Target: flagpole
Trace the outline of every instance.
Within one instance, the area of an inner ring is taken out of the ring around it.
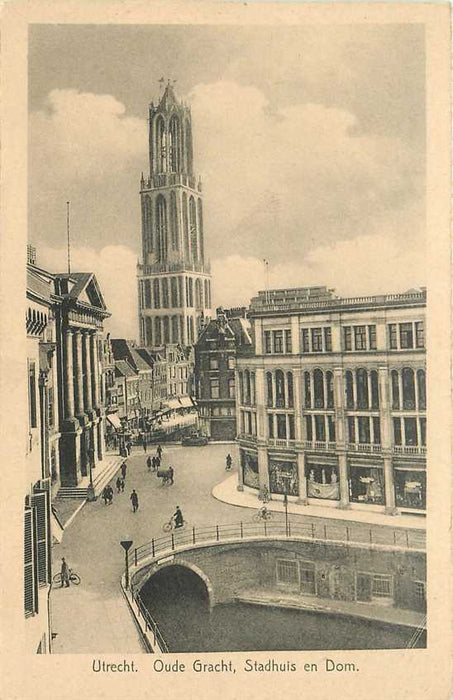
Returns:
[[[67,254],[68,270],[68,274],[72,273],[71,272],[70,261],[70,202],[68,201],[66,202],[67,208]]]

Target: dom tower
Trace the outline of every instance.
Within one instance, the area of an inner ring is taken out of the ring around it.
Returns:
[[[154,346],[171,343],[191,344],[196,341],[200,325],[211,317],[211,280],[209,263],[205,262],[203,222],[202,185],[194,175],[191,115],[189,108],[177,100],[169,81],[157,107],[150,103],[149,112],[149,179],[141,178],[142,246],[142,263],[138,267],[140,333],[141,345]]]

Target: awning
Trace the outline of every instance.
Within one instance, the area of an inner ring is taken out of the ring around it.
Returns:
[[[107,414],[106,417],[107,419],[115,429],[121,431],[122,429],[122,425],[120,420],[117,414],[115,413],[111,413],[113,414]]]
[[[168,409],[173,410],[175,410],[181,408],[181,404],[179,400],[177,399],[170,399],[167,404]]]
[[[193,407],[193,403],[192,399],[188,396],[184,396],[180,398],[181,406],[185,408]]]
[[[64,527],[57,514],[54,508],[52,506],[51,513],[51,532],[54,542],[61,543],[63,537],[63,533]]]

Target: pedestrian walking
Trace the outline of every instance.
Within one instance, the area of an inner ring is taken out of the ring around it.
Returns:
[[[152,461],[151,456],[148,456],[147,460],[146,461],[147,466],[149,472],[150,471],[152,466]]]
[[[143,434],[142,439],[143,449],[146,454],[147,451],[147,443],[145,434]]]
[[[109,484],[107,488],[108,492],[108,503],[109,505],[112,504],[113,500],[113,496],[114,494],[113,489]]]
[[[139,505],[138,498],[138,496],[135,490],[135,489],[131,492],[130,499],[132,503],[133,512],[135,513],[138,509]]]
[[[124,492],[125,486],[125,480],[123,477],[121,480],[121,492]]]
[[[127,465],[125,461],[124,461],[121,466],[121,470],[122,478],[125,479],[126,477],[127,469]]]
[[[104,504],[107,505],[109,498],[108,492],[108,488],[109,487],[105,486],[102,492],[102,497],[104,501]]]
[[[172,466],[171,465],[168,469],[168,478],[171,485],[175,484],[174,483],[174,470]]]
[[[152,471],[155,472],[156,470],[156,457],[153,455],[151,462],[152,466]]]
[[[118,476],[116,480],[116,483],[117,493],[120,493],[121,491],[121,481],[122,481],[120,476]]]
[[[226,457],[226,470],[230,470],[232,465],[232,458],[230,454],[228,453]]]
[[[161,461],[159,457],[157,455],[155,458],[155,463],[156,469],[157,471],[160,467]]]
[[[69,582],[69,569],[67,564],[64,557],[63,559],[62,557],[61,572],[61,587],[65,586],[69,587],[70,583]]]
[[[157,455],[159,459],[160,460],[161,460],[162,452],[162,448],[159,443],[159,445],[157,447]]]

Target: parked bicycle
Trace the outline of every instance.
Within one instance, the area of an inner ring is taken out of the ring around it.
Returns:
[[[79,585],[81,583],[81,579],[79,575],[75,572],[70,569],[69,570],[69,581],[75,585]],[[54,584],[61,584],[62,581],[61,572],[59,572],[54,575],[52,580]]]
[[[253,520],[259,522],[257,521],[263,520],[267,521],[272,519],[272,512],[267,509],[266,506],[262,506],[253,516]]]

